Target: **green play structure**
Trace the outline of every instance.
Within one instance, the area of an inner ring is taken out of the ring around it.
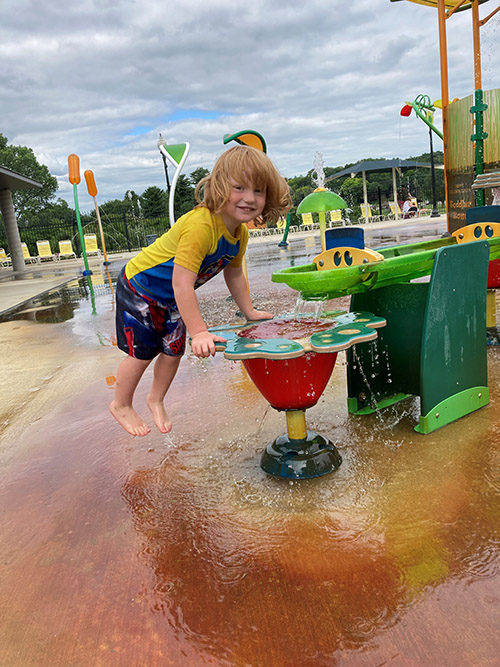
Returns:
[[[366,414],[414,395],[420,396],[420,417],[416,431],[426,434],[488,404],[486,349],[486,283],[489,253],[488,243],[484,241],[446,247],[436,250],[430,282],[400,283],[352,296],[351,308],[368,308],[387,319],[387,326],[380,332],[377,347],[362,346],[348,356],[348,408],[351,413]],[[468,273],[469,266],[477,267],[475,271]],[[467,280],[460,279],[467,274]]]
[[[377,341],[354,347],[348,351],[348,410],[355,414],[367,414],[412,396],[420,397],[420,418],[415,430],[427,434],[486,405],[489,401],[486,352],[486,291],[489,262],[500,257],[500,236],[495,236],[492,224],[482,223],[469,230],[473,242],[459,242],[464,235],[460,230],[452,237],[371,251],[355,265],[353,248],[333,247],[320,255],[310,264],[283,269],[272,274],[273,282],[284,283],[296,290],[307,300],[323,299],[351,295],[351,310],[371,312],[387,320],[387,326],[380,330]],[[329,253],[339,268],[320,270]],[[429,275],[431,280],[425,282],[414,280]],[[370,253],[379,256],[372,260]]]

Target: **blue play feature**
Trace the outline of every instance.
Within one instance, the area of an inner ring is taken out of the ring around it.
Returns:
[[[354,227],[352,228],[343,228],[335,228],[326,230],[325,237],[326,250],[338,247],[352,247],[361,249],[365,249],[364,238],[364,232],[363,228]]]

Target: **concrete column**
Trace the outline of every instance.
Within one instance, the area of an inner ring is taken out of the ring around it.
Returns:
[[[4,223],[5,230],[9,247],[9,252],[12,262],[14,272],[26,272],[26,266],[21,245],[21,241],[16,219],[11,192],[10,189],[0,190],[0,210]],[[16,279],[22,278],[22,275],[15,275]]]

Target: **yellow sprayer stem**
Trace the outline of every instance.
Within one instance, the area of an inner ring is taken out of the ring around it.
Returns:
[[[307,439],[307,432],[305,416],[305,411],[301,410],[290,410],[286,412],[287,432],[289,438],[295,440]]]

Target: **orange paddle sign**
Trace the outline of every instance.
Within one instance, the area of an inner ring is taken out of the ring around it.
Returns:
[[[76,154],[72,154],[68,156],[69,176],[69,182],[72,184],[79,184],[81,179],[80,178],[80,171],[79,158]]]
[[[91,170],[86,170],[84,173],[85,180],[87,185],[88,194],[92,197],[96,197],[98,192],[95,182],[94,175]]]

